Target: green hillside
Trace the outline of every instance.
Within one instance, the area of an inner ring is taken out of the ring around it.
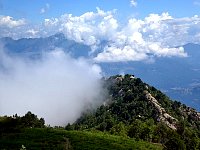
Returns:
[[[156,143],[160,143],[164,145],[167,149],[200,149],[200,113],[196,112],[193,108],[188,107],[180,102],[170,100],[170,98],[155,88],[141,81],[141,79],[137,78],[132,75],[128,75],[123,76],[119,75],[110,77],[104,81],[109,93],[109,96],[105,102],[100,107],[95,110],[86,111],[74,124],[66,126],[66,129],[85,130],[98,130],[108,132],[115,135],[119,135],[151,142]]]
[[[1,134],[0,143],[0,149],[9,150],[18,150],[22,148],[22,144],[27,150],[35,150],[40,149],[47,150],[51,149],[64,150],[107,150],[105,149],[112,150],[128,150],[126,149],[132,150],[130,149],[145,150],[152,149],[157,150],[161,150],[163,146],[156,144],[154,144],[142,141],[136,141],[132,139],[119,136],[115,136],[99,132],[74,131],[68,131],[61,129],[49,129],[51,128],[40,129],[34,128],[36,129],[32,129],[28,128],[16,133],[7,133]]]

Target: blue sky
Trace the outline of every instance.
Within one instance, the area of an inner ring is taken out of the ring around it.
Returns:
[[[0,0],[0,37],[12,37],[13,39],[47,37],[61,32],[69,39],[91,46],[92,50],[95,51],[99,46],[102,41],[107,41],[107,45],[102,48],[102,52],[93,60],[103,62],[136,61],[140,61],[152,59],[152,57],[188,57],[182,45],[189,43],[196,43],[200,44],[200,0],[61,0],[57,1],[53,0],[36,0],[32,1],[28,0]]]
[[[117,13],[119,17],[123,18],[127,18],[130,16],[134,16],[138,18],[143,18],[147,16],[151,13],[156,13],[160,14],[163,12],[169,12],[170,15],[174,17],[189,17],[200,14],[200,1],[196,0],[137,0],[137,7],[130,7],[130,0],[60,0],[56,1],[52,0],[36,0],[32,1],[28,0],[1,0],[0,11],[0,15],[7,15],[11,16],[15,18],[24,18],[30,21],[35,22],[39,22],[46,18],[57,17],[63,15],[61,14],[70,13],[74,15],[80,15],[86,12],[91,11],[95,11],[96,7],[98,7],[106,11],[110,10],[117,9]],[[45,13],[41,14],[41,8],[45,9]],[[49,8],[46,7],[48,4]]]

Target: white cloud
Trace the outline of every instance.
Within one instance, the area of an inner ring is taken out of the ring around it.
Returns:
[[[142,52],[138,52],[134,50],[133,50],[131,46],[126,46],[118,48],[117,46],[112,46],[110,47],[105,47],[103,52],[98,54],[98,56],[93,60],[100,62],[112,62],[129,61],[138,61],[147,59],[147,55],[146,54]]]
[[[115,11],[111,11],[105,12],[97,7],[97,12],[88,12],[80,16],[74,16],[71,14],[66,14],[58,18],[46,19],[44,24],[47,30],[62,32],[69,38],[74,40],[96,48],[103,41],[107,41],[108,44],[104,47],[102,52],[98,54],[94,60],[102,62],[107,61],[135,61],[148,60],[151,56],[158,57],[169,57],[174,56],[183,57],[187,56],[187,55],[182,48],[176,48],[176,47],[186,43],[186,40],[189,39],[188,35],[188,26],[192,25],[192,21],[199,25],[198,21],[200,18],[196,16],[196,21],[195,21],[195,17],[191,18],[185,18],[175,19],[167,13],[162,13],[161,15],[155,14],[151,14],[142,20],[134,18],[129,19],[127,24],[123,25],[124,26],[120,25],[118,20],[114,17],[115,15]],[[184,25],[181,27],[179,26]]]
[[[137,4],[136,0],[131,0],[130,3],[131,8],[132,7],[136,7],[137,5]]]
[[[95,45],[101,41],[99,40],[108,40],[113,34],[116,30],[118,27],[118,23],[116,19],[115,19],[113,15],[114,11],[111,11],[105,12],[97,8],[97,12],[96,13],[92,12],[88,12],[80,16],[74,16],[71,14],[65,14],[58,18],[49,19],[45,19],[44,25],[47,30],[61,32],[65,33],[68,38],[71,39],[75,40],[75,41],[84,43],[88,45]],[[56,30],[51,30],[54,29]]]
[[[194,17],[178,18],[174,18],[167,13],[157,14],[150,14],[143,19],[131,18],[125,23],[121,24],[121,22],[115,18],[116,10],[110,11],[104,11],[98,8],[96,12],[88,12],[78,16],[74,16],[71,14],[65,14],[57,18],[49,18],[45,19],[42,25],[36,25],[34,26],[30,24],[26,25],[16,26],[11,29],[5,24],[0,26],[1,37],[4,36],[10,36],[14,38],[29,37],[43,37],[52,35],[58,32],[63,32],[67,38],[91,46],[94,52],[96,48],[101,48],[100,52],[96,52],[94,58],[95,61],[137,61],[148,60],[149,58],[162,57],[170,57],[174,56],[183,57],[187,56],[183,48],[178,47],[188,43],[200,43],[200,17],[196,15]],[[103,40],[106,43],[102,47],[101,43]],[[15,21],[21,21],[19,20],[9,19]]]
[[[151,14],[143,20],[138,20],[134,18],[129,19],[128,24],[115,34],[115,36],[109,41],[110,43],[109,47],[105,47],[102,53],[98,54],[95,60],[100,62],[104,62],[131,61],[138,61],[147,60],[153,56],[160,57],[172,57],[170,56],[186,57],[187,55],[182,47],[178,48],[171,47],[171,46],[165,43],[165,41],[162,41],[162,38],[164,31],[168,29],[166,24],[164,23],[174,19],[167,13],[163,13],[162,15],[155,14]],[[167,32],[173,32],[168,30]],[[160,40],[158,39],[161,38]]]
[[[25,20],[23,19],[15,20],[11,17],[9,16],[0,16],[0,27],[5,27],[12,28],[20,26],[25,25]]]
[[[34,29],[30,29],[26,31],[30,38],[31,37],[34,37],[40,32]]]
[[[45,6],[46,7],[41,8],[40,13],[43,14],[47,12],[50,8],[50,4],[46,3]]]

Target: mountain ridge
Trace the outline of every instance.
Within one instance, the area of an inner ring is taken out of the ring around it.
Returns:
[[[189,107],[182,103],[177,101],[173,101],[168,97],[156,88],[145,83],[139,78],[132,75],[127,74],[123,76],[121,75],[112,76],[106,79],[105,82],[106,83],[109,95],[108,99],[100,106],[94,110],[89,110],[83,113],[81,117],[73,124],[68,124],[66,127],[67,130],[99,130],[104,132],[108,132],[111,134],[125,136],[132,138],[141,139],[145,141],[156,143],[160,143],[168,149],[174,148],[175,149],[198,149],[200,145],[200,113],[193,108]]]

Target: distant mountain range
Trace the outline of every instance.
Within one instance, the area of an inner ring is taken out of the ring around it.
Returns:
[[[181,102],[200,110],[200,63],[199,59],[200,55],[200,45],[190,43],[183,46],[189,57],[181,58],[177,57],[163,58],[157,58],[154,63],[140,62],[128,62],[106,63],[98,63],[102,68],[104,75],[108,76],[121,73],[122,74],[128,73],[133,74],[140,78],[144,81],[150,84],[163,91],[173,99],[181,101]],[[8,37],[2,38],[0,40],[8,54],[13,55],[17,55],[34,58],[40,57],[43,52],[50,51],[56,48],[61,48],[67,53],[76,58],[81,57],[91,58],[98,54],[102,50],[100,49],[91,55],[91,49],[89,46],[76,42],[72,40],[68,40],[63,34],[57,34],[52,36],[44,38],[39,38],[27,39],[25,38],[17,40],[12,40],[14,39]],[[102,44],[106,44],[103,41]]]
[[[41,55],[43,51],[44,52],[47,52],[55,49],[56,48],[62,48],[65,52],[70,54],[71,56],[75,58],[80,57],[88,57],[88,52],[92,50],[91,49],[90,47],[83,44],[78,43],[72,40],[69,40],[65,38],[64,34],[60,33],[59,33],[52,36],[44,38],[28,38],[30,39],[25,38],[14,40],[13,39],[9,37],[1,38],[0,41],[4,46],[5,50],[10,54],[14,54],[24,56],[36,57]]]

